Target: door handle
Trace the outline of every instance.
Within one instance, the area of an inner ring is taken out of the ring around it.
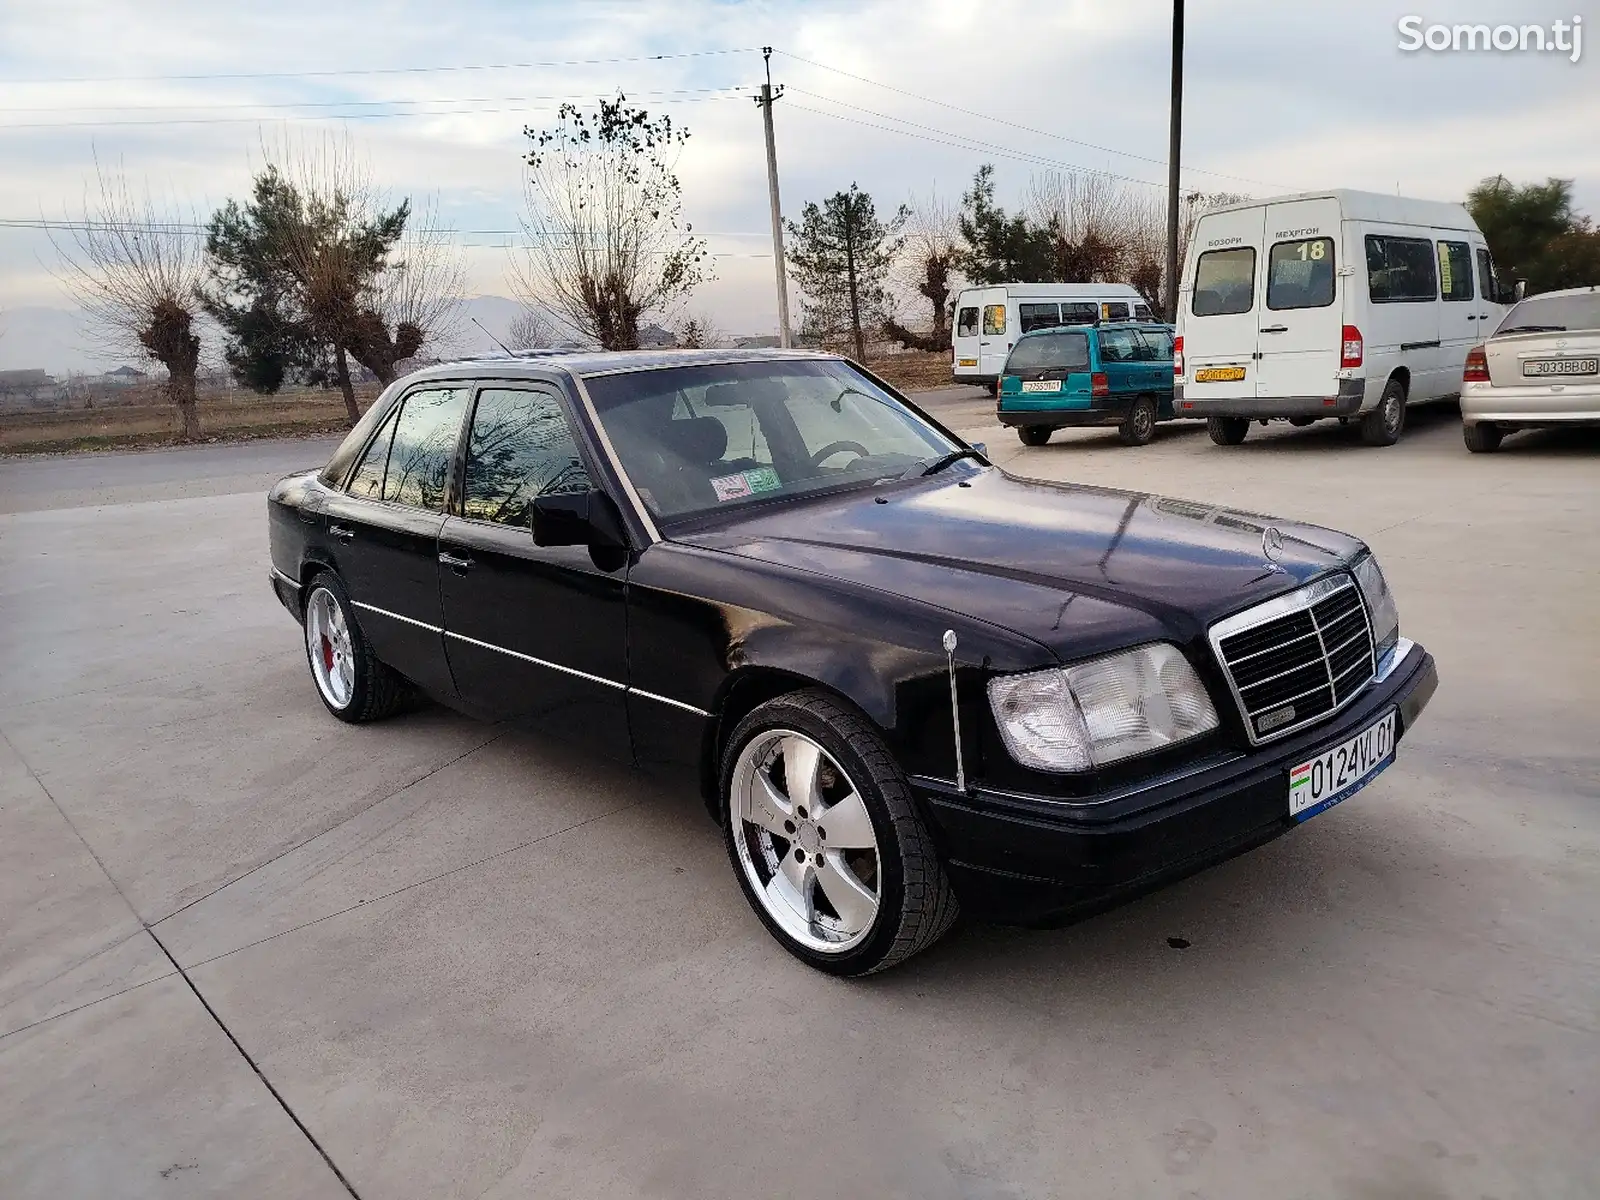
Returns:
[[[354,530],[337,524],[333,524],[329,526],[329,531],[331,535],[343,541],[348,541],[354,538]]]
[[[439,563],[447,566],[457,573],[464,573],[471,568],[474,564],[472,559],[459,557],[447,552],[441,551],[438,556]]]
[[[1274,325],[1276,326],[1261,327],[1259,333],[1274,333],[1272,334],[1287,332],[1289,328],[1285,325]]]

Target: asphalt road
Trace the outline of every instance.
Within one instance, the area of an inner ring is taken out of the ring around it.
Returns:
[[[1072,928],[1038,933],[965,924],[925,957],[866,983],[825,979],[778,951],[745,905],[698,800],[539,738],[477,724],[435,707],[360,729],[327,718],[306,672],[297,629],[266,589],[262,489],[276,475],[326,456],[327,443],[272,443],[0,463],[0,1196],[18,1197],[725,1197],[826,1195],[1004,1200],[1069,1196],[1379,1200],[1591,1196],[1600,1177],[1600,670],[1600,441],[1591,435],[1519,437],[1495,457],[1468,457],[1450,413],[1421,418],[1399,447],[1371,451],[1348,428],[1256,429],[1240,448],[1214,448],[1197,426],[1163,426],[1154,445],[1130,451],[1109,431],[1070,432],[1035,450],[989,423],[986,397],[954,389],[923,401],[1018,472],[1151,490],[1341,525],[1377,547],[1400,600],[1403,628],[1439,658],[1442,688],[1393,768],[1357,797],[1260,850]]]

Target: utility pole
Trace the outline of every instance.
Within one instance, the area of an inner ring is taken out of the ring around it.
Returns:
[[[763,113],[778,309],[779,327],[779,345],[785,349],[792,345],[781,210],[778,180],[772,105],[782,94],[782,87],[773,92],[770,76],[770,58],[772,47],[762,47],[767,77],[756,100]]]
[[[1180,157],[1184,20],[1184,0],[1173,0],[1169,145],[1167,236],[1165,272],[1166,290],[1166,318],[1169,323],[1176,321],[1179,291],[1178,271],[1179,211],[1179,167]]]

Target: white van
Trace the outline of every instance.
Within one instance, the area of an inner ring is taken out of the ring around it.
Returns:
[[[1496,327],[1510,298],[1499,283],[1485,238],[1461,205],[1346,190],[1334,190],[1252,201],[1207,211],[1197,223],[1182,278],[1174,359],[1176,416],[1207,417],[1212,440],[1222,445],[1242,442],[1252,419],[1284,418],[1301,425],[1322,418],[1359,419],[1364,440],[1373,445],[1393,445],[1403,428],[1407,406],[1457,396],[1467,353]]]
[[[963,289],[958,295],[955,308],[952,373],[956,383],[984,384],[994,391],[1013,343],[1022,332],[1059,325],[1086,324],[1124,320],[1150,320],[1153,316],[1148,302],[1130,285],[1107,283],[1009,283]]]

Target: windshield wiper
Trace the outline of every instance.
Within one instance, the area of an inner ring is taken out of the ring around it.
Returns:
[[[982,461],[986,461],[980,453],[969,446],[949,453],[938,459],[921,472],[922,477],[931,476],[962,459],[970,457]]]

